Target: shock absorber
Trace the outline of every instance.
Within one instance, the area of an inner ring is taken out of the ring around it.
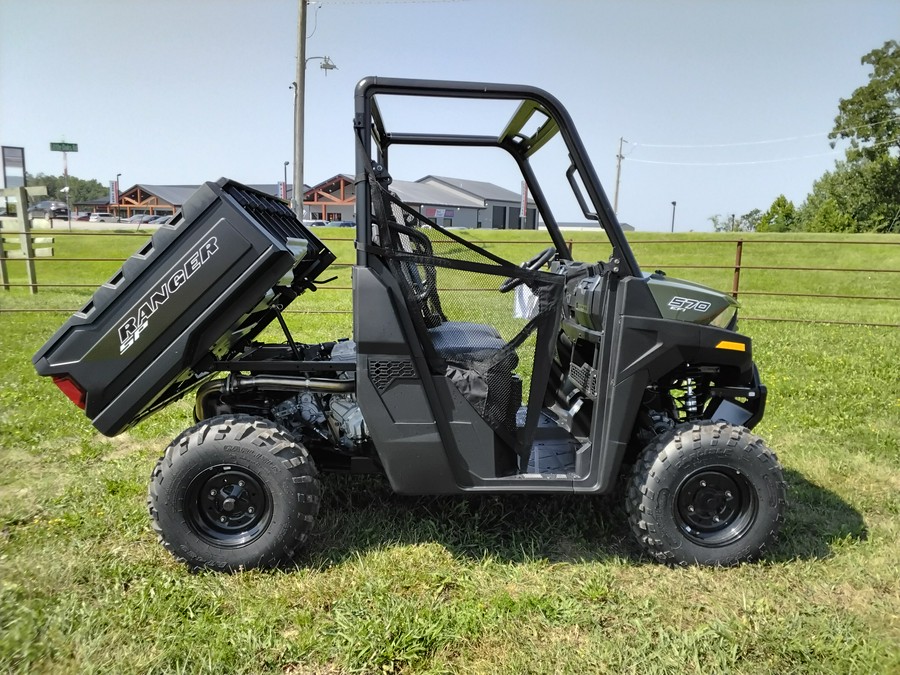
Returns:
[[[699,414],[698,405],[698,399],[695,390],[695,383],[692,377],[685,380],[686,388],[685,387],[684,407],[685,414],[687,419],[693,419]]]

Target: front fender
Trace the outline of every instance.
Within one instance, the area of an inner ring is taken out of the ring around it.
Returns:
[[[609,492],[613,487],[630,441],[647,386],[686,366],[715,366],[721,369],[713,393],[713,404],[706,410],[711,419],[721,419],[750,428],[761,420],[765,408],[766,392],[752,359],[752,342],[750,338],[726,329],[668,319],[638,316],[622,316],[616,323],[612,337],[610,376],[604,394],[604,404],[596,416],[591,430],[592,454],[591,469],[580,489],[593,492]]]

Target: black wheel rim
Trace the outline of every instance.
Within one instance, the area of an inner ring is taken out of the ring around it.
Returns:
[[[750,481],[741,470],[723,466],[708,468],[692,473],[683,480],[676,491],[676,520],[681,531],[691,540],[705,546],[727,546],[743,537],[755,521],[758,509],[758,499]]]
[[[271,519],[271,497],[265,485],[257,475],[248,469],[231,465],[219,465],[204,470],[192,481],[187,493],[185,515],[190,526],[201,538],[214,545],[224,547],[238,547],[246,545],[258,538],[266,529]]]

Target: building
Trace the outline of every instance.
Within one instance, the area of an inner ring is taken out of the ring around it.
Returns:
[[[533,201],[527,200],[526,218],[521,218],[522,195],[487,182],[428,175],[415,182],[438,189],[449,199],[466,200],[473,205],[467,208],[463,207],[453,221],[454,225],[467,228],[502,229],[536,229],[537,211]],[[430,217],[427,204],[422,214]]]
[[[528,201],[527,216],[523,223],[520,217],[521,198],[519,194],[490,183],[429,175],[413,182],[397,180],[391,182],[389,189],[405,202],[444,227],[515,229],[534,229],[537,221],[536,207],[532,201]],[[355,219],[355,180],[347,174],[339,174],[307,190],[304,201],[304,207],[309,219],[329,221]]]
[[[389,187],[398,197],[444,227],[499,229],[536,229],[537,214],[534,202],[528,199],[525,219],[521,218],[521,195],[491,183],[430,175],[413,182],[394,180]],[[121,192],[117,203],[110,203],[109,199],[99,199],[75,204],[75,208],[82,211],[111,213],[122,219],[141,214],[160,215],[172,215],[198,189],[199,185],[164,185],[136,184]],[[355,221],[355,185],[353,177],[347,174],[338,174],[312,187],[305,186],[304,205],[305,218],[311,220],[336,221]],[[251,187],[278,197],[280,184],[259,184]]]
[[[183,206],[184,202],[201,186],[197,185],[163,185],[137,184],[119,193],[118,203],[111,203],[109,198],[98,199],[75,203],[74,208],[80,211],[112,213],[123,220],[135,215],[147,214],[152,215],[170,215]],[[249,186],[278,197],[280,184],[258,184]]]
[[[304,197],[304,214],[308,214],[308,219],[313,220],[336,221],[355,221],[355,186],[353,177],[346,174],[339,174],[310,188],[306,189]]]

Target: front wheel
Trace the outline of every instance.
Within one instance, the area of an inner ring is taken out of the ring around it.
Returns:
[[[313,464],[304,447],[295,441],[282,429],[269,421],[245,415],[211,417],[184,432],[171,443],[153,471],[148,494],[148,505],[153,526],[165,548],[193,569],[206,568],[229,571],[259,567],[269,567],[289,562],[308,536],[319,508],[320,487]]]
[[[721,423],[704,422],[678,426],[649,445],[635,465],[628,485],[626,507],[632,529],[645,550],[659,561],[674,564],[729,566],[759,558],[774,542],[784,518],[786,489],[781,468],[774,454],[761,439],[744,428]]]

